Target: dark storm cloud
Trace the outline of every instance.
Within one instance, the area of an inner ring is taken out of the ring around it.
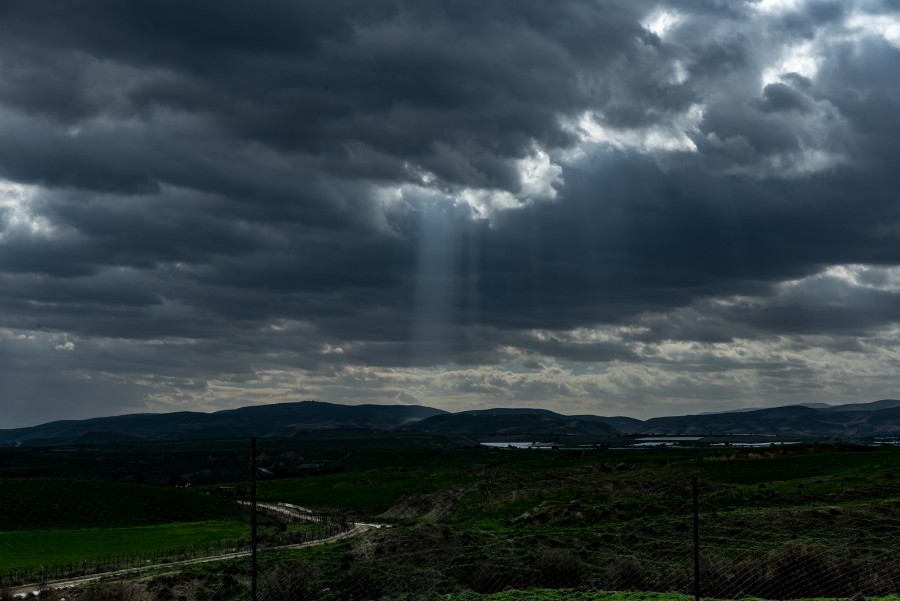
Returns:
[[[514,188],[519,184],[506,159],[524,156],[535,141],[553,147],[573,141],[560,127],[558,117],[594,104],[598,96],[608,93],[603,79],[591,73],[622,61],[643,44],[636,13],[621,6],[566,2],[549,9],[541,2],[518,3],[513,14],[504,6],[484,7],[481,3],[393,2],[367,5],[321,2],[296,4],[272,1],[250,8],[236,4],[206,3],[189,7],[174,2],[127,8],[112,2],[91,2],[72,10],[63,5],[5,8],[5,52],[15,56],[12,81],[0,98],[6,105],[73,125],[111,113],[126,119],[170,112],[205,118],[232,140],[251,140],[282,151],[311,155],[334,164],[342,163],[357,150],[382,159],[346,175],[399,177],[409,157],[449,183]],[[637,80],[647,64],[627,71]]]
[[[763,91],[762,98],[758,105],[764,112],[787,111],[794,110],[804,112],[809,110],[809,100],[802,93],[788,85],[781,83],[767,84]]]
[[[713,178],[695,173],[665,174],[652,164],[628,156],[612,155],[604,166],[593,161],[590,171],[566,173],[565,204],[541,205],[501,216],[486,259],[493,277],[484,279],[485,300],[514,322],[519,318],[512,310],[520,306],[536,319],[555,319],[563,327],[585,322],[589,314],[606,322],[645,311],[686,304],[701,296],[764,292],[765,282],[799,277],[817,272],[824,264],[839,262],[895,264],[900,258],[896,235],[882,231],[881,224],[899,219],[890,190],[871,190],[866,182],[854,178],[822,177],[806,185],[801,196],[783,182],[768,184],[727,177]],[[542,261],[525,263],[513,258],[535,251]],[[556,317],[534,312],[542,306]]]
[[[811,38],[815,36],[819,28],[839,22],[847,16],[848,10],[847,3],[833,0],[817,0],[805,3],[795,12],[790,12],[782,18],[783,25],[794,34],[806,38]]]
[[[9,420],[28,421],[28,399],[65,397],[95,414],[105,393],[119,399],[112,409],[233,405],[251,387],[353,399],[429,401],[428,377],[398,371],[435,369],[429,377],[449,395],[547,394],[554,389],[582,399],[594,393],[641,399],[640,387],[657,383],[659,396],[733,397],[715,375],[737,370],[794,378],[801,390],[813,368],[784,354],[782,337],[820,336],[819,348],[851,354],[890,344],[870,337],[900,321],[893,268],[900,264],[897,156],[900,146],[900,51],[892,40],[852,24],[857,17],[896,17],[891,2],[805,2],[795,9],[766,13],[756,3],[710,2],[391,2],[125,3],[97,0],[78,3],[0,3],[0,305],[0,390],[16,407]],[[573,372],[570,383],[554,364],[611,366],[607,385]],[[737,340],[772,347],[747,357],[724,350]],[[848,279],[820,274],[835,265],[871,266]],[[511,362],[539,372],[533,379],[501,373]],[[448,363],[467,368],[452,384],[440,380]],[[671,354],[668,344],[690,344],[688,355]]]
[[[766,330],[786,334],[848,334],[859,337],[869,334],[886,324],[900,322],[900,293],[853,287],[835,279],[816,278],[790,290],[761,307],[734,307],[730,319],[737,322],[745,321],[755,329]]]

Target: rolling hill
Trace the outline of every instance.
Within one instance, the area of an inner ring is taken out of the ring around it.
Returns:
[[[835,437],[853,437],[900,434],[900,406],[892,406],[887,402],[876,403],[823,408],[815,408],[797,405],[740,412],[653,418],[643,422],[642,431],[649,434],[721,435],[730,434],[795,435]]]
[[[491,409],[441,414],[427,418],[412,425],[411,428],[437,434],[502,435],[569,435],[573,434],[592,435],[615,435],[618,431],[611,426],[599,421],[592,421],[566,416],[546,410],[522,409]]]
[[[76,420],[57,421],[26,428],[0,430],[0,445],[26,444],[31,445],[71,444],[120,441],[197,439],[247,437],[288,437],[300,432],[342,428],[353,428],[387,430],[403,426],[445,412],[430,407],[399,405],[343,405],[313,401],[303,401],[247,407],[210,413],[180,412],[157,414],[137,414]]]
[[[181,412],[162,414],[139,414],[53,422],[26,428],[0,430],[0,446],[22,444],[33,446],[169,440],[264,437],[288,437],[303,433],[342,429],[374,430],[385,432],[401,429],[437,434],[498,435],[585,435],[606,436],[620,433],[641,434],[726,435],[732,434],[831,437],[900,436],[900,400],[885,399],[869,403],[830,405],[815,404],[653,418],[644,420],[621,416],[607,417],[592,415],[567,416],[546,409],[526,408],[498,408],[451,413],[430,407],[398,405],[344,405],[313,401],[254,406],[211,413]]]

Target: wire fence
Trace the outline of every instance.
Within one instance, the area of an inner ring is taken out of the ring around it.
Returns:
[[[98,478],[25,477],[0,479],[0,600],[33,593],[49,599],[121,599],[289,601],[293,600],[554,599],[604,599],[610,590],[680,595],[685,599],[788,599],[880,597],[900,594],[900,490],[890,488],[872,499],[820,479],[813,482],[832,491],[818,500],[800,484],[792,491],[767,489],[764,482],[724,486],[686,475],[656,480],[636,471],[649,462],[575,461],[570,469],[510,471],[501,462],[453,467],[472,474],[440,486],[428,480],[429,472],[387,467],[350,473],[328,472],[278,450],[273,442],[252,443],[242,453],[225,456],[209,451],[203,467],[177,482],[114,482],[102,468]],[[278,471],[289,460],[315,472],[316,478],[281,478]],[[351,508],[334,508],[316,484],[342,496]],[[224,480],[221,474],[242,474],[244,478]]]

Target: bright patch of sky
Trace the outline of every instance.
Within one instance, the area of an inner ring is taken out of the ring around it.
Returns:
[[[682,61],[676,60],[673,64],[673,71],[672,76],[671,83],[675,85],[679,85],[683,84],[687,81],[688,77],[688,73]]]
[[[519,175],[520,189],[515,193],[505,190],[482,188],[465,188],[453,195],[454,202],[470,206],[479,218],[489,218],[498,211],[519,208],[535,201],[555,200],[557,193],[556,187],[562,183],[562,167],[551,161],[550,154],[536,147],[531,155],[515,162],[516,169]]]
[[[900,48],[900,15],[880,15],[860,14],[858,13],[849,18],[847,22],[847,27],[852,31],[865,35],[877,35],[883,38],[895,47]]]
[[[815,78],[821,65],[822,57],[815,40],[784,47],[777,61],[769,67],[763,70],[761,80],[761,89],[770,84],[780,81],[784,74],[795,73],[811,79]]]
[[[32,188],[26,185],[13,182],[8,180],[0,179],[0,207],[9,207],[15,210],[21,210],[32,193]]]
[[[50,235],[54,230],[52,224],[45,218],[32,212],[29,205],[37,190],[35,187],[0,179],[0,218],[6,212],[6,217],[0,220],[0,242],[12,231],[23,232],[30,236]]]
[[[506,191],[489,189],[466,188],[454,196],[455,201],[469,206],[473,209],[476,216],[483,219],[487,218],[499,211],[517,208],[521,206],[520,201],[512,194]]]
[[[804,4],[804,0],[760,0],[753,5],[757,10],[763,13],[783,13],[797,10]]]
[[[55,350],[59,351],[63,351],[70,352],[75,350],[76,346],[74,342],[70,340],[66,339],[65,341],[58,344],[54,346]]]
[[[838,265],[827,268],[821,276],[838,279],[852,286],[877,290],[895,292],[900,292],[900,267],[877,267],[865,265]]]
[[[385,210],[395,209],[404,205],[416,206],[424,202],[446,201],[469,206],[477,218],[488,219],[499,211],[523,207],[535,201],[551,201],[557,198],[557,188],[562,182],[562,167],[553,160],[548,152],[535,146],[530,155],[515,161],[515,167],[518,173],[520,185],[519,190],[514,192],[500,189],[467,187],[451,192],[444,191],[433,173],[411,164],[406,165],[407,170],[419,183],[390,186],[378,186],[373,189],[373,196]]]
[[[827,267],[819,273],[798,279],[786,280],[777,286],[778,291],[783,294],[799,289],[824,280],[829,280],[848,288],[862,288],[887,292],[900,292],[900,267],[892,266],[885,267],[856,264],[842,264]]]
[[[585,112],[576,122],[568,124],[571,130],[580,136],[582,143],[607,145],[619,150],[636,150],[647,153],[656,152],[696,152],[697,148],[690,135],[697,132],[704,115],[704,105],[694,104],[685,112],[666,122],[657,123],[647,127],[623,129],[611,127],[604,123],[603,116],[593,111]]]
[[[844,40],[857,41],[865,37],[880,37],[900,49],[900,14],[870,14],[857,8],[844,22],[842,27],[820,29],[813,39],[783,47],[776,62],[763,70],[761,80],[762,87],[780,80],[782,75],[789,73],[796,73],[811,79],[815,78],[824,59],[824,46],[832,42]],[[778,14],[796,11],[804,4],[803,0],[762,0],[755,5],[758,11],[769,14]]]
[[[558,331],[539,329],[532,330],[529,334],[534,339],[542,342],[563,340],[568,343],[585,344],[614,341],[618,339],[619,328],[608,327],[581,327],[571,330],[562,332]]]
[[[521,183],[521,193],[526,199],[549,200],[555,199],[557,195],[556,186],[561,182],[562,170],[561,166],[552,162],[548,153],[537,147],[532,155],[518,161],[517,165]]]
[[[652,32],[661,38],[665,37],[667,33],[680,23],[683,16],[674,10],[658,9],[650,14],[640,23],[644,28]]]
[[[763,175],[773,175],[798,178],[832,169],[846,160],[842,155],[813,147],[804,149],[799,153],[774,155],[768,162],[769,170]]]

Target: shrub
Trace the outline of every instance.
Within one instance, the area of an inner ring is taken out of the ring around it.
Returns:
[[[561,549],[541,549],[536,559],[535,566],[538,572],[538,579],[541,586],[549,588],[577,588],[583,585],[589,574],[590,568],[588,564],[572,551]]]
[[[385,592],[381,582],[376,578],[376,569],[372,564],[365,562],[358,562],[353,565],[342,580],[336,585],[335,598],[344,601],[379,599]],[[309,597],[310,600],[317,597]]]
[[[700,567],[701,591],[702,595],[723,598],[743,597],[761,593],[766,590],[766,570],[764,558],[746,558],[737,562],[713,555],[702,557]]]
[[[850,597],[848,583],[840,578],[838,561],[823,545],[790,542],[770,553],[768,559],[767,579],[770,590],[768,597],[780,599],[806,597]]]
[[[636,557],[628,555],[614,557],[607,566],[604,572],[606,582],[604,587],[613,590],[640,590],[644,588],[644,582],[647,570],[643,563]]]
[[[116,584],[98,585],[94,585],[87,588],[78,596],[79,601],[139,601],[141,597],[140,589],[136,585],[128,583],[114,583]]]
[[[322,588],[321,571],[314,565],[304,562],[300,563],[279,564],[261,575],[258,585],[259,599],[271,599],[281,601],[312,601],[319,598]]]
[[[511,567],[491,559],[485,559],[471,566],[467,566],[460,578],[461,583],[468,588],[480,594],[487,594],[499,592],[514,587],[515,579]]]

